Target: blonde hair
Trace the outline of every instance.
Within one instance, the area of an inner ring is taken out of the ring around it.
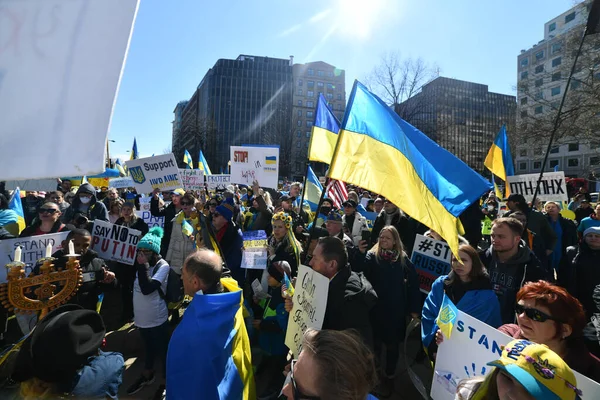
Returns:
[[[500,400],[498,395],[497,378],[499,371],[496,367],[492,372],[483,377],[480,376],[468,379],[464,379],[460,381],[457,387],[457,394],[456,399],[463,400]],[[468,392],[466,396],[464,396],[460,393],[462,388],[465,388]],[[471,390],[468,389],[469,386],[472,386]]]
[[[394,242],[392,251],[393,250],[397,251],[399,255],[399,259],[402,264],[404,264],[404,246],[397,230],[394,226],[390,225],[388,226],[384,226],[379,233],[379,238],[383,232],[389,231],[391,234]],[[379,239],[376,244],[371,248],[370,252],[374,253],[379,261],[380,257]]]

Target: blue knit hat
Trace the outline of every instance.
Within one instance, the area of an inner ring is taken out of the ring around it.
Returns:
[[[329,214],[327,218],[327,221],[336,222],[342,222],[342,215],[343,215],[340,211],[336,210],[332,210]]]
[[[233,214],[235,207],[234,202],[232,198],[225,198],[222,203],[218,206],[217,205],[216,211],[226,219],[226,220],[231,221],[233,216]]]
[[[141,238],[137,245],[137,249],[147,249],[152,251],[157,254],[160,254],[161,240],[164,234],[163,229],[159,227],[152,227],[146,235]]]

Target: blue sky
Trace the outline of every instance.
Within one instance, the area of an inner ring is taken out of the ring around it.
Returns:
[[[293,54],[295,62],[324,61],[346,70],[346,92],[350,91],[354,79],[364,80],[385,52],[399,51],[402,57],[420,58],[439,67],[441,76],[487,84],[491,91],[515,95],[517,55],[543,38],[544,23],[572,7],[574,0],[506,0],[497,2],[469,0],[334,0],[314,1],[234,0],[218,2],[197,0],[141,0],[109,135],[116,142],[111,144],[111,155],[127,159],[135,135],[141,157],[163,153],[171,144],[173,110],[178,101],[189,99],[206,72],[220,58],[235,58],[240,54],[285,58]]]

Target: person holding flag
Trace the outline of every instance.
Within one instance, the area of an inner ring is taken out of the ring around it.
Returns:
[[[505,181],[505,195],[507,198],[510,194],[510,188],[507,179],[508,176],[515,176],[513,160],[509,144],[505,124],[501,128],[489,150],[484,162],[484,166],[494,175]],[[493,177],[492,175],[492,180],[496,193],[500,194]]]

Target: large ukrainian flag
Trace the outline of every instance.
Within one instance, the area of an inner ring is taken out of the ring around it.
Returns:
[[[212,175],[211,171],[205,158],[203,154],[202,150],[200,150],[199,155],[198,169],[203,170],[205,176],[206,175]]]
[[[186,148],[184,151],[183,161],[186,166],[186,169],[193,169],[193,161],[191,156],[189,152],[188,152]]]
[[[332,159],[337,141],[340,124],[334,115],[323,95],[320,93],[315,112],[315,120],[313,125],[308,157],[310,161],[316,161],[330,164]]]
[[[463,211],[491,187],[490,183],[460,160],[431,140],[421,132],[403,120],[379,98],[371,93],[359,82],[355,81],[340,132],[340,136],[328,177],[357,185],[386,197],[412,217],[439,233],[448,243],[454,254],[458,254],[458,234],[463,230],[458,218]]]
[[[311,211],[316,212],[317,208],[323,189],[323,188],[316,175],[309,165],[306,179],[305,190],[305,201],[309,204]]]
[[[515,175],[512,156],[509,144],[505,125],[504,124],[496,137],[493,144],[491,146],[484,162],[484,166],[491,171],[493,175],[497,176],[505,182],[505,194],[507,197],[510,193],[509,186],[507,183],[507,177]]]

